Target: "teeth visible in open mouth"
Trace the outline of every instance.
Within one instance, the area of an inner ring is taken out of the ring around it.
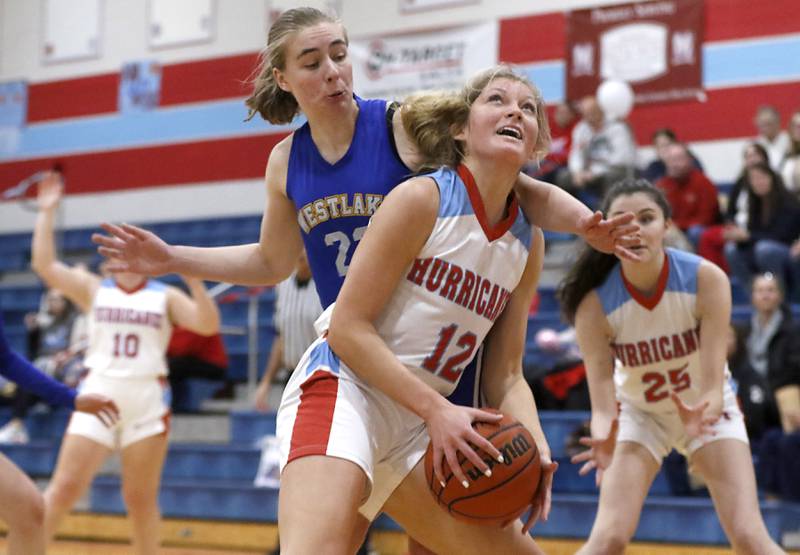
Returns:
[[[509,136],[518,139],[522,139],[522,134],[518,129],[511,127],[502,127],[497,133],[501,135]]]

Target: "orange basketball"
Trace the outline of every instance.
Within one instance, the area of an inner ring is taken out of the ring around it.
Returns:
[[[477,451],[493,472],[488,478],[459,452],[459,461],[469,482],[469,488],[463,487],[445,465],[446,479],[443,488],[433,473],[433,455],[431,445],[428,446],[424,461],[426,476],[431,492],[441,506],[457,519],[468,522],[486,525],[500,525],[517,518],[528,508],[539,486],[541,475],[541,461],[536,445],[529,431],[512,417],[506,415],[497,423],[477,422],[473,424],[476,430],[493,444],[503,455],[504,463],[499,462],[481,450]]]

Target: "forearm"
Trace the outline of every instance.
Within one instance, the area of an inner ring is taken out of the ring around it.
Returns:
[[[520,372],[513,372],[500,384],[491,384],[487,383],[488,387],[484,389],[490,407],[498,409],[501,413],[513,416],[528,429],[533,437],[541,456],[549,458],[551,454],[550,448],[541,425],[534,397],[529,386]]]
[[[220,315],[218,306],[208,293],[203,283],[200,279],[192,278],[186,278],[185,281],[188,287],[195,305],[197,313],[197,322],[201,325],[197,332],[207,335],[212,335],[219,331],[220,323]]]
[[[591,433],[592,437],[602,438],[608,436],[612,422],[617,416],[618,409],[617,408],[616,395],[613,380],[612,373],[608,378],[597,381],[594,385],[590,384],[591,412]]]
[[[578,234],[582,233],[579,227],[580,219],[592,214],[591,210],[570,194],[555,186],[528,178],[523,180],[518,180],[516,190],[524,212],[533,223],[543,229],[552,231]]]
[[[41,397],[51,404],[69,408],[73,408],[76,395],[75,391],[69,388],[40,371],[26,360],[13,351],[6,350],[0,361],[0,373],[23,389]]]
[[[33,270],[38,274],[43,277],[56,260],[54,234],[55,207],[44,209],[40,209],[36,217],[32,243],[31,261]]]
[[[391,351],[379,335],[372,324],[364,322],[348,322],[330,328],[328,338],[328,342],[336,354],[360,377],[372,386],[377,388],[399,404],[425,420],[443,403],[447,403],[446,399],[407,369]]]
[[[172,246],[170,271],[211,281],[218,281],[246,285],[274,285],[287,278],[291,273],[291,265],[277,267],[268,263],[262,252],[261,246],[257,243],[251,244],[211,248],[183,246]]]

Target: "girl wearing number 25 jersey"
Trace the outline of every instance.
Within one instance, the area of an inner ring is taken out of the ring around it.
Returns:
[[[122,466],[122,494],[133,525],[133,553],[148,555],[158,553],[160,517],[157,500],[161,471],[166,453],[170,403],[165,354],[174,323],[203,335],[215,334],[219,326],[219,312],[199,279],[185,279],[192,297],[177,289],[149,279],[144,275],[128,272],[104,279],[92,273],[65,265],[55,257],[53,223],[62,192],[62,183],[59,174],[48,174],[39,185],[39,210],[33,236],[32,267],[48,286],[59,289],[88,315],[88,346],[85,361],[89,373],[79,387],[79,392],[105,395],[117,404],[121,418],[113,427],[106,427],[94,416],[81,413],[73,414],[63,439],[54,475],[45,493],[45,531],[49,539],[55,532],[60,521],[83,494],[107,456],[114,450],[120,451]]]
[[[644,180],[627,180],[617,183],[607,194],[602,209],[609,215],[632,211],[640,228],[633,249],[639,256],[638,262],[585,251],[562,283],[560,295],[566,317],[575,324],[577,340],[585,361],[592,405],[591,436],[581,441],[590,448],[572,459],[583,464],[581,475],[596,469],[600,495],[598,512],[590,536],[580,554],[622,553],[635,531],[644,500],[664,458],[673,448],[686,455],[693,469],[703,477],[713,499],[721,524],[737,553],[770,554],[783,552],[770,538],[759,511],[753,467],[743,419],[730,385],[726,362],[726,334],[731,312],[730,284],[723,270],[691,253],[664,248],[664,235],[671,225],[670,208],[662,192]]]

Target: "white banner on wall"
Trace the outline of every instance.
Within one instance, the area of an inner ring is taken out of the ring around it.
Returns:
[[[477,25],[447,29],[432,32],[378,37],[352,41],[350,47],[356,93],[363,97],[400,99],[420,89],[449,89],[460,88],[471,74],[498,63],[498,25],[497,20]]]

